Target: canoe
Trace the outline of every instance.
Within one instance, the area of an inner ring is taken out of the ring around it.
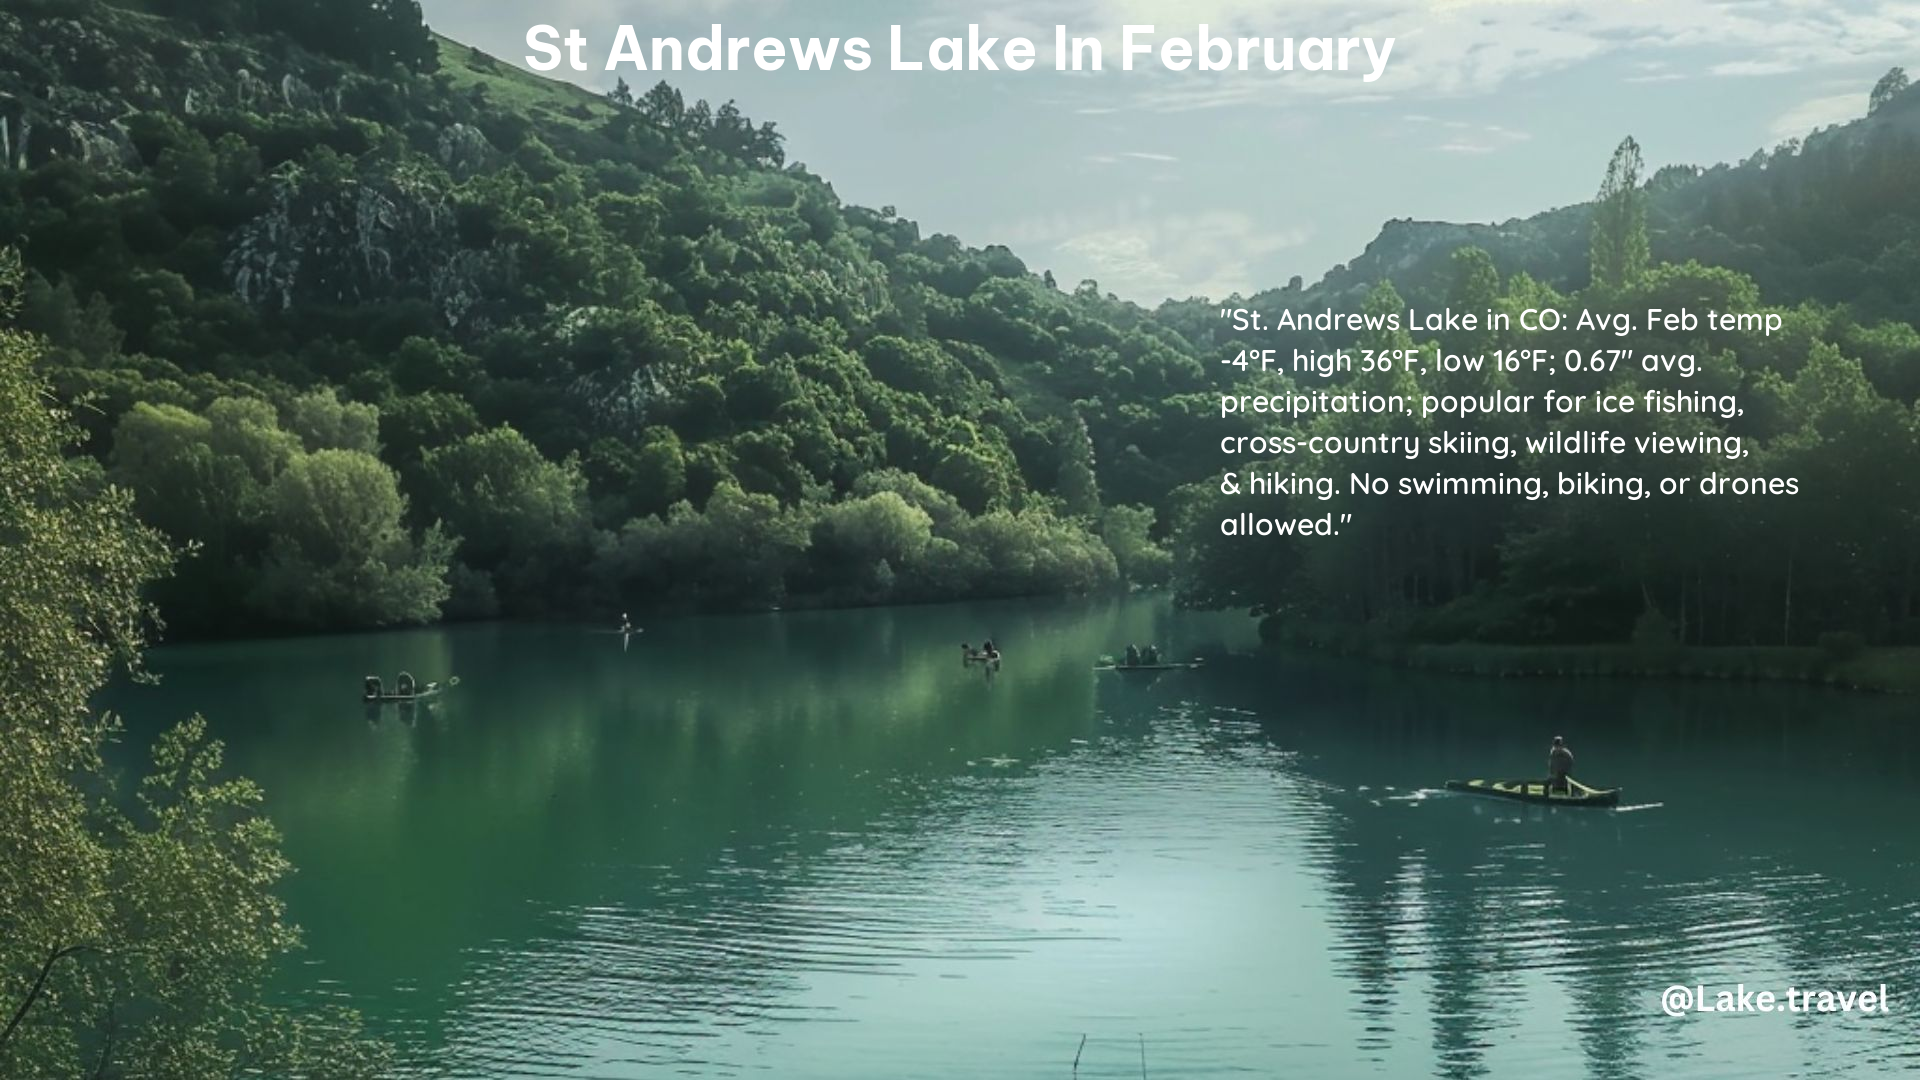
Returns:
[[[1621,789],[1596,789],[1569,779],[1567,793],[1548,792],[1545,779],[1509,780],[1474,780],[1447,780],[1445,787],[1449,790],[1482,795],[1535,804],[1576,807],[1616,807],[1620,801]]]
[[[1179,662],[1148,664],[1118,664],[1096,665],[1094,670],[1099,671],[1142,672],[1197,669],[1203,665],[1203,661],[1195,660]]]
[[[458,676],[443,684],[438,682],[428,683],[412,694],[404,694],[396,692],[383,692],[379,694],[362,694],[363,703],[367,705],[404,704],[434,700],[451,687],[459,684]]]
[[[993,663],[997,664],[1001,659],[1001,654],[990,655],[973,654],[964,656],[964,662],[969,664],[978,663]]]
[[[413,694],[385,693],[374,695],[363,694],[363,702],[370,705],[379,704],[402,704],[430,700],[436,698],[443,692],[443,688],[436,686],[430,686]]]

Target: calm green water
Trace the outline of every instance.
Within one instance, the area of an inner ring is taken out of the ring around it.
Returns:
[[[1920,1068],[1920,868],[1910,702],[1779,687],[1477,681],[1430,677],[1255,650],[1250,623],[1140,601],[795,614],[654,624],[631,642],[581,629],[501,626],[160,650],[151,659],[166,684],[114,694],[137,734],[197,708],[229,743],[233,765],[261,781],[299,867],[289,898],[310,943],[287,991],[353,1004],[402,1045],[416,1075],[438,1077],[1068,1077],[1077,1048],[1084,1076],[1157,1077],[1598,1077],[1873,1076]],[[1627,786],[1627,812],[1545,811],[1436,792],[1446,777],[1534,773],[1554,732],[1568,735],[1586,780]],[[1754,989],[1890,987],[1894,1015],[1662,1015],[1657,996],[1670,983]],[[463,683],[437,710],[369,716],[356,699],[360,675],[402,669]],[[1131,640],[1220,656],[1206,670],[1153,677],[1091,672],[1090,660]],[[958,642],[994,636],[1007,656],[996,678],[959,664]]]

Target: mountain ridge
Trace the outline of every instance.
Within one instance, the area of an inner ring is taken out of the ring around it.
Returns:
[[[1262,288],[1249,295],[1260,300],[1320,305],[1354,303],[1371,287],[1389,279],[1411,299],[1431,301],[1442,286],[1444,263],[1454,250],[1471,246],[1488,251],[1503,276],[1523,272],[1565,291],[1586,285],[1585,248],[1593,203],[1589,200],[1491,223],[1391,218],[1352,260],[1332,267],[1313,283],[1299,288]],[[1809,295],[1802,283],[1774,279],[1767,273],[1765,253],[1741,249],[1741,237],[1727,235],[1724,221],[1707,212],[1707,204],[1756,183],[1762,173],[1828,157],[1865,155],[1877,144],[1920,138],[1920,90],[1908,87],[1890,95],[1876,107],[1863,89],[1861,117],[1818,129],[1754,153],[1740,162],[1707,166],[1671,165],[1647,178],[1650,237],[1655,261],[1678,263],[1697,258],[1753,274],[1768,294],[1784,300],[1813,299],[1840,300],[1833,292]]]

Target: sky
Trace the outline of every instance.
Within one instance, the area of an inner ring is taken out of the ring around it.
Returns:
[[[690,98],[733,99],[755,121],[772,120],[785,135],[789,161],[802,162],[852,204],[895,207],[929,234],[951,233],[970,245],[1002,244],[1067,287],[1092,278],[1103,290],[1140,302],[1253,293],[1298,275],[1310,282],[1358,254],[1390,218],[1494,223],[1591,198],[1613,147],[1627,134],[1639,140],[1650,166],[1736,162],[1791,137],[1863,114],[1871,85],[1893,64],[1920,66],[1920,1],[1743,0],[681,0],[423,0],[433,29],[524,67],[529,26],[542,23],[584,34],[590,71],[552,73],[603,90],[616,76],[601,69],[619,26],[631,23],[640,38],[705,36],[717,21],[727,37],[866,37],[876,62],[866,72],[681,72],[664,76]],[[1354,73],[1118,71],[1115,60],[1122,25],[1153,24],[1157,37],[1195,37],[1202,22],[1212,36],[1395,38],[1385,75],[1370,84]],[[1109,42],[1104,72],[896,72],[885,69],[889,26],[898,23],[910,51],[979,23],[982,36],[1029,36],[1049,59],[1054,25]],[[639,90],[661,75],[619,72]]]

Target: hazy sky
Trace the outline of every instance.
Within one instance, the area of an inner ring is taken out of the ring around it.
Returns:
[[[566,76],[600,89],[614,78],[598,70],[619,24],[632,23],[641,37],[695,37],[721,22],[727,36],[867,37],[876,63],[864,73],[683,72],[669,78],[691,98],[735,99],[751,118],[774,121],[786,135],[789,159],[804,162],[850,203],[894,206],[929,232],[954,233],[969,244],[1006,243],[1034,269],[1051,269],[1064,286],[1092,277],[1106,290],[1140,301],[1257,291],[1298,274],[1310,281],[1361,251],[1387,218],[1500,221],[1591,197],[1612,147],[1627,133],[1639,138],[1650,164],[1734,162],[1791,136],[1863,113],[1869,87],[1893,63],[1920,66],[1920,3],[1795,0],[1044,0],[422,0],[434,29],[515,62],[524,62],[527,26],[541,22],[586,34],[591,72]],[[898,73],[884,70],[889,24],[902,23],[906,42],[922,51],[933,36],[963,35],[972,21],[987,35],[1025,34],[1049,52],[1053,25],[1113,40],[1124,23],[1153,23],[1160,34],[1193,38],[1203,21],[1214,35],[1395,37],[1387,75],[1368,85],[1356,74],[1119,72],[1085,73]],[[642,89],[658,76],[627,74]]]

